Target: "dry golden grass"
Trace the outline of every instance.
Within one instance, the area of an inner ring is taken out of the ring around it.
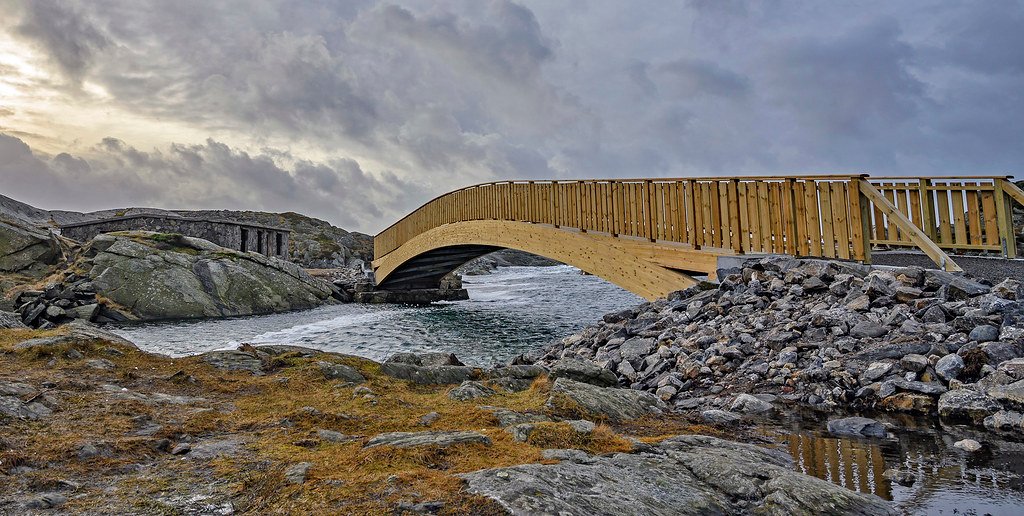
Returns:
[[[45,393],[57,402],[58,412],[42,421],[8,421],[0,424],[0,471],[24,464],[37,469],[27,476],[40,486],[64,478],[78,479],[86,496],[73,498],[67,510],[84,510],[105,507],[115,498],[119,510],[144,513],[174,513],[157,498],[174,492],[187,493],[196,486],[220,486],[244,514],[393,514],[400,503],[440,500],[449,514],[501,514],[501,510],[490,501],[463,492],[458,473],[541,461],[542,448],[577,448],[593,453],[627,451],[632,445],[611,427],[602,424],[589,436],[579,436],[565,423],[540,424],[527,443],[515,442],[488,411],[476,407],[485,404],[520,411],[545,412],[550,382],[541,378],[523,392],[505,393],[464,403],[446,397],[452,386],[418,386],[379,374],[378,364],[361,358],[332,355],[304,358],[292,353],[272,358],[273,373],[261,376],[215,369],[197,357],[174,359],[103,341],[75,341],[42,349],[13,351],[14,345],[28,338],[59,335],[64,331],[0,330],[0,380],[52,385]],[[490,437],[491,446],[480,444],[402,449],[388,447],[362,448],[364,440],[382,432],[428,430],[417,423],[429,411],[440,414],[429,430],[476,430]],[[179,442],[186,436],[193,440],[235,438],[243,443],[242,452],[210,461],[182,460],[153,448],[159,438]],[[336,361],[359,369],[367,378],[374,397],[353,396],[354,387],[325,379],[315,363],[318,359]],[[112,383],[139,393],[156,393],[204,398],[195,404],[150,403],[115,398],[97,387]],[[287,484],[283,471],[300,461],[313,464],[307,481],[300,485]],[[154,436],[132,436],[141,415],[163,426]],[[99,443],[108,455],[79,461],[77,451],[85,443]],[[317,438],[318,428],[358,437],[353,442],[333,443]],[[102,357],[115,363],[115,370],[103,371],[86,367],[85,361]],[[119,495],[112,498],[101,490],[116,478]],[[150,464],[144,475],[130,473],[135,464]],[[85,355],[84,360],[66,358],[71,347]]]

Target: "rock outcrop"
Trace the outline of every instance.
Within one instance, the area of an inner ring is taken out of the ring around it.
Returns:
[[[0,273],[13,273],[22,274],[33,277],[40,277],[49,272],[53,265],[60,263],[64,256],[63,247],[57,237],[48,231],[36,228],[21,221],[5,218],[0,218]]]
[[[896,514],[881,498],[856,493],[831,483],[793,471],[789,456],[759,447],[696,435],[671,438],[633,453],[619,453],[608,456],[596,456],[577,451],[548,456],[563,458],[558,464],[530,464],[483,470],[460,475],[467,483],[469,492],[490,497],[513,514],[581,514],[660,515],[694,514],[875,515]]]
[[[234,251],[197,238],[146,232],[125,232],[97,236],[87,247],[77,267],[84,270],[97,294],[121,309],[132,318],[150,320],[249,315],[310,308],[329,302],[333,292],[330,285],[309,275],[297,265],[258,254]]]

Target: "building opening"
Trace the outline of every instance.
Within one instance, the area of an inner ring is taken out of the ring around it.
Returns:
[[[264,235],[262,231],[257,231],[256,237],[257,239],[257,252],[264,255]]]
[[[241,231],[240,244],[239,249],[243,252],[247,250],[248,234],[248,230],[242,227]]]
[[[275,235],[276,245],[276,256],[283,256],[284,252],[283,251],[283,236],[280,232]]]

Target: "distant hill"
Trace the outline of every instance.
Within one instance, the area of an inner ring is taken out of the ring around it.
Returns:
[[[86,213],[61,210],[43,210],[13,199],[0,195],[0,214],[27,222],[33,225],[54,227],[60,225],[137,214],[173,214],[186,217],[209,218],[285,228],[291,230],[290,258],[296,263],[308,268],[331,268],[357,265],[358,261],[371,261],[373,252],[373,236],[347,231],[322,220],[291,212],[279,213],[252,211],[210,210],[166,210],[154,208],[131,208],[104,210]]]

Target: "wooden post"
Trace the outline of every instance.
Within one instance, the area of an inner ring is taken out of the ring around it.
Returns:
[[[922,211],[921,228],[929,238],[934,242],[937,238],[935,219],[935,202],[932,193],[929,189],[931,185],[931,180],[927,178],[921,178],[918,187],[920,194],[921,209]]]
[[[850,206],[851,220],[850,218],[851,237],[855,259],[867,264],[871,264],[871,245],[870,241],[871,233],[870,204],[867,198],[859,193],[861,189],[860,183],[867,181],[864,176],[852,178],[849,184]]]
[[[1016,241],[1013,229],[1011,197],[1005,193],[1004,183],[1008,181],[997,178],[993,180],[995,196],[996,211],[1000,245],[1004,257],[1009,259],[1016,258]]]

